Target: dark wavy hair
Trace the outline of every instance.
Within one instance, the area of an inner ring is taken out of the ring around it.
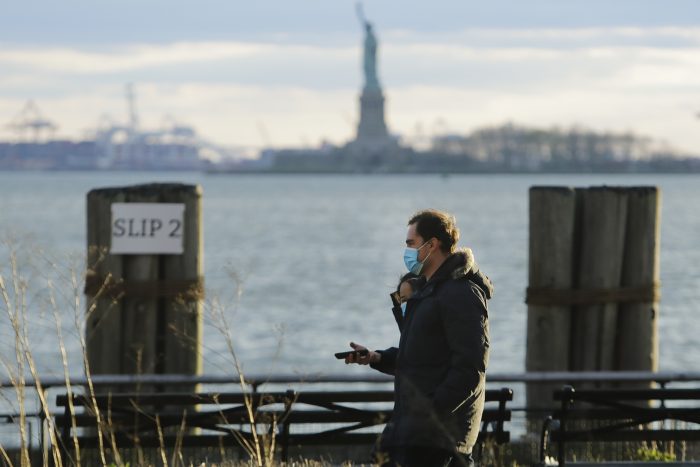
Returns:
[[[414,288],[415,288],[415,284],[420,277],[420,276],[415,274],[411,272],[409,272],[401,276],[396,288],[396,292],[397,294],[400,290],[401,285],[405,282],[407,282]]]
[[[395,291],[390,293],[391,298],[394,306],[399,306],[401,302],[400,297],[400,288],[403,283],[408,282],[414,292],[418,289],[421,283],[421,276],[409,272],[400,277]]]
[[[415,224],[417,234],[425,241],[435,238],[440,241],[441,249],[444,253],[453,253],[460,236],[459,230],[456,226],[455,217],[449,214],[438,210],[429,209],[420,211],[413,215],[408,222],[409,226]]]

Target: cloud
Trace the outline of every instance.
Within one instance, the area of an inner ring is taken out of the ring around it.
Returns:
[[[665,140],[679,148],[697,153],[699,123],[694,117],[693,108],[688,103],[686,94],[671,95],[650,93],[640,95],[620,93],[614,90],[563,88],[551,90],[545,93],[524,91],[518,92],[488,92],[442,87],[413,87],[396,90],[390,94],[389,120],[392,128],[411,132],[419,121],[424,129],[437,128],[438,121],[444,122],[452,132],[463,132],[484,126],[501,124],[510,121],[531,126],[544,127],[580,125],[600,131],[633,132],[649,135],[659,140]]]
[[[677,147],[690,151],[699,146],[697,125],[686,95],[680,92],[674,95],[647,93],[641,95],[620,93],[614,90],[562,88],[541,92],[534,90],[497,91],[438,86],[405,86],[387,91],[386,114],[391,132],[402,134],[409,140],[414,137],[419,124],[428,135],[435,131],[467,132],[479,127],[513,121],[521,124],[543,127],[581,125],[601,131],[634,131],[667,141]],[[164,115],[170,115],[180,122],[194,126],[204,138],[221,144],[263,146],[269,143],[278,146],[298,146],[318,143],[324,139],[340,144],[353,137],[357,116],[357,93],[354,89],[338,90],[312,90],[300,88],[227,85],[191,84],[161,86],[151,84],[140,86],[137,90],[139,99],[137,105],[143,128],[157,128],[162,124]],[[60,133],[83,134],[86,129],[95,128],[102,115],[108,112],[115,121],[126,121],[126,106],[122,97],[112,89],[97,87],[84,95],[52,100],[42,104],[42,110],[49,116],[62,115]],[[18,107],[19,103],[0,99],[0,108]]]
[[[672,50],[645,48],[626,50],[616,57],[621,61],[621,65],[609,78],[610,85],[627,90],[650,90],[659,91],[669,94],[692,91],[699,92],[700,90],[700,47],[696,48],[678,49]]]
[[[313,0],[304,2],[284,0],[259,0],[254,2],[202,0],[196,2],[177,0],[150,0],[146,2],[133,0],[103,0],[98,4],[84,0],[49,2],[38,0],[4,2],[0,23],[3,39],[18,44],[80,44],[169,43],[179,41],[209,41],[213,40],[256,41],[275,35],[291,37],[298,44],[301,38],[315,38],[314,44],[324,44],[332,37],[357,33],[359,28],[354,10],[355,0],[333,1]],[[549,29],[564,28],[586,29],[624,26],[628,27],[697,26],[698,0],[614,0],[531,0],[527,2],[508,0],[492,0],[488,2],[471,2],[448,0],[383,0],[379,2],[365,2],[367,16],[380,31],[407,30],[417,33],[436,34],[459,31],[466,27],[489,30],[535,28]]]
[[[223,60],[235,60],[247,57],[263,57],[283,53],[318,56],[318,49],[306,46],[283,46],[251,43],[229,42],[203,42],[201,43],[178,43],[163,45],[142,45],[125,47],[99,52],[90,52],[78,49],[60,48],[23,48],[12,50],[0,50],[0,62],[12,66],[27,67],[38,71],[77,74],[96,74],[120,72],[159,67],[176,64],[196,64],[202,62],[213,62]]]
[[[330,137],[340,142],[350,136],[354,126],[355,94],[354,90],[334,91],[318,91],[294,87],[243,86],[234,84],[187,83],[162,85],[154,84],[139,85],[136,89],[137,102],[136,107],[143,128],[160,128],[167,119],[194,126],[203,138],[219,144],[261,146],[269,144],[284,145],[318,144],[323,137]],[[86,89],[79,95],[62,96],[39,102],[42,113],[50,119],[58,120],[58,135],[84,136],[97,129],[99,122],[125,123],[127,119],[127,107],[122,87],[97,85]],[[1,110],[14,109],[4,117],[0,109],[0,121],[8,121],[25,105],[21,99],[0,99]],[[11,136],[9,129],[0,127],[0,137]],[[261,127],[269,134],[270,142],[261,131]]]
[[[98,74],[131,71],[177,65],[203,64],[226,61],[237,62],[252,59],[256,62],[279,61],[280,57],[293,57],[300,64],[316,62],[321,66],[329,58],[355,60],[360,54],[360,38],[356,35],[343,37],[340,41],[311,36],[298,37],[282,35],[278,41],[256,42],[228,41],[175,42],[166,44],[148,44],[121,46],[105,46],[96,51],[87,47],[14,46],[8,43],[0,45],[0,64],[4,67],[22,67],[45,72],[80,74]],[[669,48],[669,41],[674,42],[674,48],[700,48],[700,28],[663,27],[651,28],[618,27],[614,28],[528,29],[489,29],[477,28],[445,33],[424,33],[412,31],[392,30],[386,32],[383,39],[380,34],[381,50],[384,55],[422,58],[436,54],[444,59],[505,61],[532,60],[551,60],[559,58],[570,50],[648,47]]]
[[[438,119],[445,120],[453,131],[463,132],[482,125],[507,121],[547,126],[581,124],[594,128],[636,129],[694,151],[700,144],[693,103],[700,105],[700,28],[626,28],[471,30],[426,35],[397,31],[385,34],[380,49],[380,77],[386,89],[388,120],[394,132],[411,133],[419,121],[429,128]],[[10,120],[22,107],[25,100],[33,96],[48,117],[59,121],[61,134],[75,137],[96,125],[102,114],[125,115],[123,84],[135,81],[138,107],[145,125],[159,126],[164,114],[195,126],[206,138],[226,144],[265,145],[261,124],[275,146],[317,142],[324,138],[340,143],[352,137],[357,116],[357,97],[361,85],[360,48],[357,44],[332,43],[314,45],[291,42],[208,41],[100,47],[0,47],[0,137],[9,135],[1,124]]]
[[[386,38],[391,41],[416,42],[422,43],[431,42],[455,42],[474,45],[509,46],[540,46],[564,48],[601,45],[641,46],[664,45],[678,47],[700,45],[700,27],[627,27],[590,27],[568,28],[469,28],[438,33],[429,33],[406,30],[397,30],[387,31]]]

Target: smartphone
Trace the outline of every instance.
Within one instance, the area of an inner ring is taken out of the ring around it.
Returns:
[[[365,356],[370,352],[366,349],[362,349],[364,350],[356,350],[343,352],[335,353],[335,357],[338,359],[344,359],[351,354],[356,353],[361,356]]]

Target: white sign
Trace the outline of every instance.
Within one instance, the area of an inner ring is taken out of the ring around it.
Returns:
[[[183,254],[184,222],[185,205],[173,203],[111,203],[111,254]]]

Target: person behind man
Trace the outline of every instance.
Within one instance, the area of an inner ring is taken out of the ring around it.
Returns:
[[[392,303],[392,312],[399,328],[401,330],[406,312],[407,302],[410,297],[422,286],[424,279],[423,277],[411,272],[408,272],[401,277],[397,286],[396,291],[391,293],[390,296]]]
[[[380,443],[378,460],[383,466],[422,467],[472,464],[471,451],[477,439],[485,398],[485,376],[489,352],[489,338],[487,300],[493,295],[493,287],[487,276],[480,272],[470,249],[456,250],[459,234],[453,215],[434,210],[425,210],[415,214],[408,222],[404,260],[410,272],[423,275],[426,281],[407,301],[406,311],[401,327],[399,346],[377,351],[369,351],[365,357],[355,353],[346,358],[346,363],[370,364],[372,368],[395,376],[395,402],[391,419],[384,430]],[[364,346],[351,342],[352,349],[363,350]]]

